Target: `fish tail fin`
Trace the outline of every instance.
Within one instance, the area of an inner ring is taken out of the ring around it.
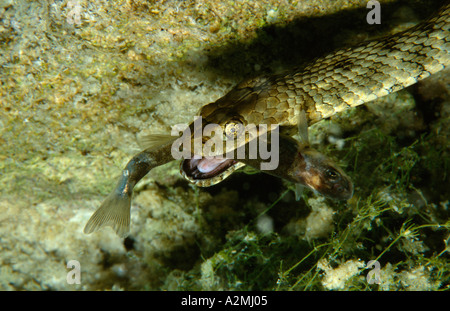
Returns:
[[[173,136],[168,134],[149,134],[151,135],[146,135],[140,138],[139,141],[140,146],[144,149],[154,149],[165,144],[175,141],[175,140],[180,137],[176,136]]]
[[[109,225],[115,231],[117,235],[123,238],[129,234],[130,226],[131,195],[127,193],[120,193],[113,191],[91,217],[84,228],[84,234],[89,234]]]

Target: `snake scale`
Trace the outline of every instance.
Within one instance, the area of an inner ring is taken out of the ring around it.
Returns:
[[[280,166],[271,174],[307,187],[332,198],[345,200],[353,195],[353,187],[349,178],[332,161],[310,147],[307,142],[298,142],[291,138],[292,133],[299,125],[299,116],[303,116],[308,125],[318,122],[350,107],[354,107],[404,88],[441,70],[450,64],[450,4],[446,4],[431,18],[405,31],[383,38],[363,43],[357,46],[341,49],[313,61],[302,68],[297,68],[283,74],[257,77],[243,81],[220,99],[203,107],[199,113],[207,123],[214,123],[224,127],[230,123],[279,125],[280,133]],[[91,233],[105,226],[111,226],[119,236],[125,236],[129,233],[131,199],[134,186],[153,168],[173,160],[171,149],[173,141],[166,141],[160,145],[150,147],[133,157],[125,167],[116,187],[92,216],[84,229],[84,233]],[[205,173],[197,169],[203,159],[185,159],[182,164],[183,175],[193,182],[207,181],[244,164],[256,166],[262,159],[226,160]]]

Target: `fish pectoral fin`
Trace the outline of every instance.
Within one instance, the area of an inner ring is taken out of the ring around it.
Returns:
[[[296,201],[299,201],[301,199],[305,186],[299,183],[296,183],[295,186],[295,193]]]
[[[179,137],[177,136],[173,136],[169,134],[148,134],[150,135],[145,135],[138,139],[139,144],[144,150],[149,149],[154,149],[158,147],[174,141]]]
[[[302,110],[299,112],[298,121],[298,133],[300,138],[300,142],[305,145],[309,145],[308,124],[306,114],[304,110]]]
[[[129,234],[130,226],[131,195],[125,194],[120,194],[115,191],[109,195],[88,221],[84,229],[84,234],[89,234],[97,231],[104,227],[110,226],[115,231],[117,235],[123,238]]]

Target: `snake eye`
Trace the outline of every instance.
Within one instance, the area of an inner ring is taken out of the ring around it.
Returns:
[[[231,121],[225,125],[225,134],[226,138],[230,139],[234,139],[238,137],[243,133],[244,129],[244,127],[242,123],[238,121]]]
[[[334,168],[327,168],[324,174],[326,178],[332,181],[337,181],[339,179],[340,175]]]

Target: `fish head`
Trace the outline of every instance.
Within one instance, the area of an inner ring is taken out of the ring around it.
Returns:
[[[290,174],[295,181],[306,186],[314,191],[332,199],[341,200],[349,200],[353,195],[353,184],[351,180],[343,170],[331,159],[314,149],[308,147],[299,149]]]

